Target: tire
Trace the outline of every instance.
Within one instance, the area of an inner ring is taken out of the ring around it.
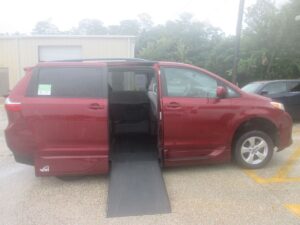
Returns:
[[[248,169],[255,169],[264,167],[271,159],[273,155],[274,148],[274,144],[272,140],[269,135],[261,131],[253,130],[254,131],[249,131],[242,134],[238,139],[235,145],[234,153],[234,157],[237,163],[241,166]]]

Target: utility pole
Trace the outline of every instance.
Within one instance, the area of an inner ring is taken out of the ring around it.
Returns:
[[[236,29],[236,33],[235,48],[234,60],[232,72],[232,81],[235,85],[237,82],[237,73],[238,65],[240,57],[240,41],[242,28],[243,14],[244,10],[244,6],[245,0],[240,0],[239,5],[238,17]]]

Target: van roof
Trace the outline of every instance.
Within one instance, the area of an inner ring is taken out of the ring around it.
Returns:
[[[85,59],[79,59],[61,60],[47,61],[43,61],[38,63],[37,66],[45,67],[46,66],[54,66],[71,65],[69,66],[76,65],[87,65],[87,66],[95,64],[96,65],[127,65],[147,66],[151,66],[156,63],[157,63],[164,66],[180,66],[195,67],[195,66],[188,64],[177,62],[165,61],[161,61],[149,60],[138,58],[89,58]],[[203,70],[205,69],[199,68]]]
[[[87,63],[87,65],[90,65],[94,63],[99,65],[100,64],[112,65],[119,64],[128,64],[132,65],[134,64],[147,66],[145,65],[152,65],[157,62],[155,61],[148,60],[137,58],[89,58],[85,59],[76,59],[64,60],[44,61],[38,63],[37,66],[47,66],[66,65],[74,65],[78,64]]]

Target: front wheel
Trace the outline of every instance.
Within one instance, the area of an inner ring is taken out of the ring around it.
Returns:
[[[235,146],[234,153],[235,159],[239,165],[249,169],[253,169],[260,168],[264,166],[269,162],[272,157],[274,149],[274,145],[272,140],[269,135],[261,131],[253,130],[255,131],[250,131],[243,134],[239,137],[237,141]]]

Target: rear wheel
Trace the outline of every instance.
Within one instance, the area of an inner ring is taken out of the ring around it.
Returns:
[[[253,169],[260,168],[264,166],[269,162],[273,155],[274,145],[272,140],[269,135],[261,131],[255,130],[254,131],[250,131],[243,134],[239,137],[236,143],[235,148],[234,155],[236,160],[238,164],[246,168]]]

